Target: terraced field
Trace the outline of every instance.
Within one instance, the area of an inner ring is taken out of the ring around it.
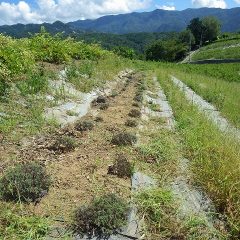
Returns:
[[[148,62],[124,59],[102,49],[95,45],[87,45],[70,40],[63,40],[50,36],[44,32],[29,39],[15,40],[1,36],[1,46],[4,61],[0,60],[1,77],[0,82],[1,101],[0,106],[0,239],[109,239],[145,239],[149,240],[174,239],[240,239],[240,211],[239,184],[240,168],[239,127],[240,123],[239,72],[239,64],[198,66]],[[24,62],[21,56],[23,48],[26,55]]]

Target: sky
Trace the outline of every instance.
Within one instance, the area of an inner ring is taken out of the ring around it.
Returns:
[[[155,9],[162,9],[171,11],[174,10],[182,10],[188,8],[213,7],[214,8],[227,8],[240,7],[240,0],[20,0],[0,0],[0,25],[22,23],[32,23],[53,22],[59,20],[63,22],[67,22],[82,19],[94,19],[105,15],[114,14],[127,13],[135,11],[139,12],[148,11]]]

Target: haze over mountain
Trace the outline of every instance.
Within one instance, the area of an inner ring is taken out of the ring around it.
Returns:
[[[151,12],[145,12],[139,13],[135,12],[127,14],[105,16],[94,20],[80,20],[68,23],[65,24],[59,21],[52,24],[47,23],[41,24],[18,24],[10,26],[6,25],[0,27],[0,32],[5,33],[12,36],[19,37],[27,36],[29,32],[34,33],[39,31],[41,26],[45,26],[48,31],[52,33],[61,32],[68,34],[76,32],[98,32],[120,34],[135,32],[171,32],[175,31],[178,32],[185,29],[190,20],[196,17],[215,16],[222,22],[222,32],[231,32],[240,31],[240,7],[237,8],[228,9],[210,8],[188,9],[181,11],[170,11],[157,9]]]

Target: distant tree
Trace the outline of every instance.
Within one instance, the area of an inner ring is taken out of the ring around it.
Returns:
[[[203,26],[202,22],[199,18],[195,18],[191,20],[189,25],[187,26],[187,30],[190,30],[192,33],[195,39],[197,45],[199,45],[201,41],[203,32]]]
[[[195,39],[195,38],[192,32],[188,29],[185,30],[179,33],[179,38],[180,42],[181,42],[187,46],[192,48],[192,46],[194,46],[196,42]]]
[[[204,29],[203,36],[203,41],[206,42],[208,41],[211,42],[215,40],[216,40],[220,33],[220,31],[221,25],[219,20],[215,17],[209,16],[211,17],[206,17],[202,19],[203,31]]]
[[[166,61],[173,62],[181,59],[186,55],[187,49],[186,45],[176,40],[161,40],[153,43],[147,48],[145,53],[146,55],[146,60],[157,61]]]
[[[123,57],[132,59],[136,58],[136,54],[134,50],[135,49],[132,49],[128,47],[121,46],[117,46],[113,48],[113,52],[118,55]]]
[[[219,21],[216,17],[208,16],[210,17],[206,17],[200,20],[199,18],[195,18],[190,21],[190,23],[187,28],[188,29],[191,31],[195,38],[196,43],[197,45],[201,45],[207,42],[211,42],[217,39],[217,38],[220,33],[220,29],[221,25]]]

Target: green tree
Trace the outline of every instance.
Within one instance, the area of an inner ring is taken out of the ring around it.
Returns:
[[[186,45],[176,40],[169,40],[163,41],[165,40],[159,40],[161,41],[157,41],[152,44],[147,48],[145,53],[146,55],[146,60],[157,61],[164,61],[173,62],[181,59],[186,55],[187,49]]]
[[[191,20],[189,25],[187,26],[187,30],[190,30],[192,33],[195,39],[197,45],[199,45],[201,41],[203,32],[203,26],[202,22],[199,18],[195,18]]]
[[[220,33],[221,24],[220,24],[219,20],[215,17],[209,16],[211,17],[206,17],[202,19],[202,23],[204,31],[203,34],[203,42],[207,42],[207,41],[211,42],[215,40],[216,40]]]
[[[201,45],[209,41],[210,42],[211,42],[217,39],[217,38],[220,33],[220,29],[221,25],[219,21],[216,17],[208,16],[210,17],[206,17],[200,20],[199,18],[195,18],[190,21],[190,23],[187,28],[188,29],[191,31],[195,38],[196,42],[197,45]]]
[[[179,34],[179,38],[180,42],[181,42],[187,46],[189,47],[187,48],[189,48],[195,45],[196,41],[195,42],[195,38],[192,32],[188,29],[185,30],[180,33]]]
[[[128,48],[130,47],[121,46],[117,46],[113,48],[113,52],[118,55],[123,57],[132,59],[136,58],[136,54],[134,50],[135,49]]]

